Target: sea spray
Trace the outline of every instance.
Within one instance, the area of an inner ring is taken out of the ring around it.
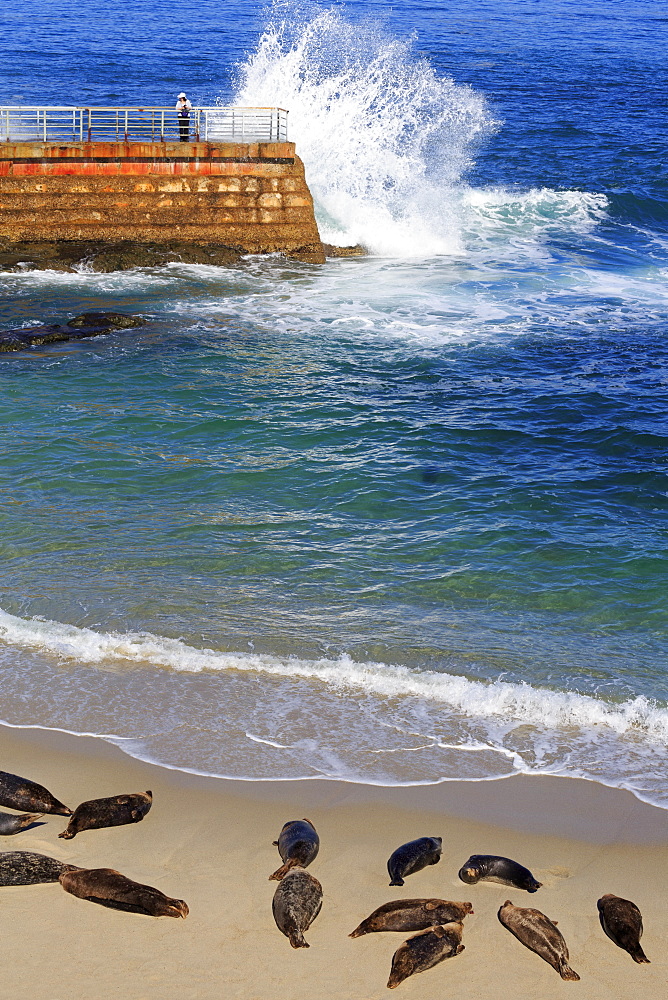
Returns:
[[[305,165],[323,239],[340,244],[361,243],[379,254],[411,257],[455,252],[460,248],[457,198],[453,192],[471,163],[475,145],[492,126],[482,95],[445,77],[439,77],[429,62],[415,52],[415,40],[392,37],[379,22],[351,23],[339,9],[276,3],[255,51],[240,65],[234,102],[242,106],[279,105],[289,110],[289,132]]]

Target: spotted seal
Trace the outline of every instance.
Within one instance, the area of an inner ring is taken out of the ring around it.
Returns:
[[[31,813],[16,815],[0,812],[0,836],[7,836],[14,835],[24,830],[41,818],[42,813]]]
[[[568,965],[569,953],[566,943],[555,922],[551,920],[538,909],[516,907],[508,899],[498,910],[498,919],[523,945],[537,954],[556,970],[563,980],[576,981],[580,980],[580,976]]]
[[[22,851],[0,852],[0,886],[22,886],[53,882],[57,882],[62,873],[77,870],[76,866],[64,863],[56,859],[37,853]]]
[[[289,940],[293,948],[310,948],[303,935],[311,925],[321,910],[322,902],[322,888],[320,882],[302,868],[294,868],[286,874],[277,887],[272,902],[272,908],[274,919],[278,928]]]
[[[460,922],[450,922],[444,925],[439,925],[422,931],[402,944],[393,956],[391,971],[387,987],[393,989],[410,976],[428,970],[448,958],[460,954],[465,947],[461,942],[463,926]]]
[[[605,894],[597,902],[601,925],[606,935],[619,947],[627,951],[637,964],[649,964],[650,960],[646,956],[640,944],[640,939],[643,933],[643,927],[642,916],[638,907],[632,902],[612,894]]]
[[[349,936],[355,938],[371,933],[387,931],[419,931],[427,928],[452,922],[462,922],[466,915],[473,912],[472,904],[468,902],[453,902],[440,899],[407,899],[391,901],[378,908],[357,927]]]
[[[31,810],[36,812],[69,816],[73,811],[59,801],[44,787],[32,781],[10,773],[0,771],[0,805],[20,811],[25,810]]]
[[[72,839],[79,833],[86,830],[111,827],[141,822],[152,806],[152,794],[150,790],[143,793],[128,794],[86,801],[77,806],[66,829],[59,834],[59,838]]]
[[[294,867],[306,868],[314,860],[318,853],[320,844],[319,837],[312,822],[307,819],[286,822],[282,829],[278,840],[273,842],[277,847],[284,864],[271,875],[268,880],[281,880]]]
[[[528,869],[514,861],[504,857],[488,855],[472,855],[458,872],[459,878],[467,884],[474,884],[481,880],[493,881],[532,893],[537,891],[543,884],[536,880]]]
[[[152,916],[187,917],[189,910],[187,904],[182,900],[169,897],[156,888],[133,881],[115,870],[107,868],[70,870],[61,873],[58,880],[66,891],[77,897],[115,909]]]
[[[387,867],[390,878],[390,886],[403,886],[405,877],[421,870],[427,866],[437,864],[440,859],[442,847],[442,837],[423,837],[402,845],[394,851],[388,860]]]

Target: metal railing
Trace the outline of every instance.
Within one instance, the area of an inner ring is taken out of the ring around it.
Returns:
[[[187,119],[179,117],[176,109],[160,107],[130,108],[57,106],[49,107],[23,106],[0,106],[0,142],[76,142],[95,141],[114,142],[133,141],[144,142],[213,141],[256,142],[287,141],[287,111],[280,108],[213,107],[192,109]]]

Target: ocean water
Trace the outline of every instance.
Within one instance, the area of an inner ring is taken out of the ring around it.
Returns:
[[[161,0],[119,2],[26,0],[4,12],[0,50],[5,101],[20,104],[172,104],[181,88],[197,103],[276,104],[290,109],[290,134],[305,162],[323,239],[367,245],[368,257],[331,260],[321,266],[256,255],[231,268],[171,265],[102,275],[29,270],[0,274],[0,329],[64,319],[86,309],[121,309],[151,318],[146,328],[0,358],[0,554],[0,719],[11,725],[98,734],[133,755],[177,768],[250,780],[323,777],[391,784],[500,778],[518,771],[579,776],[628,789],[668,809],[667,387],[668,239],[666,7],[642,0],[530,0],[317,4],[201,1],[179,10]]]

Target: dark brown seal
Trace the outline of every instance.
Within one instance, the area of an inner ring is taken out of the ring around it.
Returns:
[[[143,793],[128,794],[86,801],[79,805],[72,816],[66,829],[59,834],[59,838],[71,839],[84,830],[112,827],[140,822],[152,807],[152,791],[147,791]]]
[[[30,810],[41,813],[55,814],[68,816],[72,813],[71,809],[58,800],[44,787],[32,781],[10,773],[0,771],[0,805],[18,810]]]
[[[36,853],[23,851],[0,852],[0,886],[21,886],[53,882],[57,882],[62,873],[77,870],[76,866],[64,863],[58,860]]]
[[[29,827],[42,817],[43,813],[31,813],[16,815],[0,812],[0,836],[7,836],[14,835]]]
[[[460,922],[450,922],[423,931],[403,943],[393,956],[391,971],[387,987],[393,989],[411,975],[428,970],[448,958],[460,954],[465,947],[461,942],[463,926]]]
[[[107,868],[98,869],[79,869],[75,871],[66,871],[60,875],[59,880],[64,889],[77,897],[115,909],[152,916],[186,917],[190,909],[183,900],[168,897],[156,888],[135,882],[115,870]]]
[[[294,867],[306,868],[317,856],[319,849],[319,838],[314,826],[309,819],[288,821],[282,829],[278,840],[273,842],[278,847],[279,853],[284,864],[271,875],[268,880],[281,880]]]
[[[388,931],[419,931],[427,928],[452,922],[462,922],[466,915],[474,912],[471,902],[453,902],[440,899],[407,899],[391,901],[378,908],[355,929],[349,936],[355,938],[370,933]]]
[[[527,868],[512,860],[501,856],[481,855],[472,855],[459,871],[459,878],[467,884],[474,884],[481,880],[492,881],[507,885],[533,893],[541,887],[542,883],[538,882]]]
[[[617,945],[628,952],[637,964],[649,964],[649,960],[646,956],[640,944],[640,939],[643,933],[643,927],[642,916],[638,907],[632,902],[612,894],[604,894],[597,903],[601,925],[607,936]]]
[[[569,953],[565,940],[556,926],[556,922],[551,920],[538,909],[516,907],[508,899],[497,912],[499,920],[519,941],[542,958],[557,971],[563,980],[578,981],[581,977],[568,965]]]
[[[292,948],[306,948],[310,947],[302,935],[310,927],[320,911],[322,904],[322,887],[318,880],[301,868],[292,868],[280,882],[273,897],[272,908],[275,921],[278,928],[289,940]]]
[[[423,837],[404,844],[395,850],[388,860],[387,867],[390,878],[390,886],[403,886],[405,877],[421,870],[427,866],[436,864],[440,860],[442,845],[442,837]]]

